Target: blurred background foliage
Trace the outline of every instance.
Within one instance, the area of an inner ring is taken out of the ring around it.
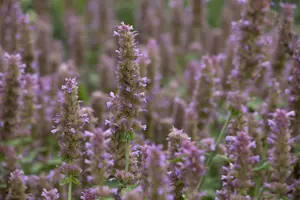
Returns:
[[[119,20],[129,24],[135,24],[135,11],[138,0],[114,0],[116,4],[116,9],[117,16]],[[61,0],[52,0],[52,18],[54,26],[53,35],[56,39],[65,40],[65,36],[62,30],[62,18],[64,10],[63,1]],[[208,10],[207,16],[209,23],[212,27],[218,27],[219,25],[223,5],[226,3],[226,0],[208,0],[207,4]],[[295,20],[298,25],[300,22],[300,0],[272,0],[272,6],[274,10],[280,10],[280,2],[287,2],[295,4],[297,6],[297,10],[295,13]],[[74,0],[74,5],[77,13],[81,15],[85,13],[85,7],[87,0]],[[32,4],[32,0],[21,0],[23,10],[34,15],[33,7]],[[166,2],[169,0],[165,0]],[[188,0],[185,1],[188,2]]]

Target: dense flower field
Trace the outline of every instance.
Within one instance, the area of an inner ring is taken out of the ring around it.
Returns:
[[[67,0],[61,1],[60,18],[55,20],[60,22],[63,35],[57,37],[52,14],[53,5],[60,1],[42,0],[25,1],[13,0],[0,0],[0,200],[113,200],[275,200],[300,200],[300,39],[296,32],[294,20],[296,5],[289,3],[275,3],[268,0],[226,0],[221,10],[219,26],[214,29],[208,21],[208,0],[151,0],[127,1],[128,5],[135,4],[134,14],[130,9],[121,16],[134,16],[134,26],[123,22],[116,11],[120,4],[127,4],[119,0],[85,0],[83,13],[78,12],[74,5],[77,1]],[[24,2],[28,7],[30,1],[31,10],[24,9]],[[281,9],[273,10],[274,4]]]

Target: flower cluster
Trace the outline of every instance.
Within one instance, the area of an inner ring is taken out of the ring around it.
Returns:
[[[111,138],[110,147],[116,168],[123,169],[125,162],[125,153],[126,135],[141,130],[143,127],[137,117],[141,110],[141,106],[145,99],[143,89],[145,86],[145,80],[140,77],[139,72],[139,68],[137,64],[137,61],[139,54],[135,41],[136,32],[132,31],[134,27],[122,23],[113,34],[119,38],[119,50],[117,50],[119,60],[118,63],[117,77],[118,83],[118,94],[111,93],[111,101],[108,102],[107,105],[113,114],[111,119],[108,122],[113,133]]]

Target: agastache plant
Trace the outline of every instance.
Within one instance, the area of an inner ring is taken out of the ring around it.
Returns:
[[[273,55],[272,64],[273,72],[275,77],[279,78],[281,77],[285,67],[286,67],[287,61],[288,58],[284,48],[284,41],[289,37],[289,33],[292,31],[293,25],[293,20],[295,5],[286,3],[281,3],[283,4],[280,4],[282,11],[281,21],[277,35],[277,47]]]
[[[167,175],[167,163],[166,156],[161,149],[161,146],[159,146],[151,145],[146,147],[143,154],[143,162],[142,173],[147,176],[143,183],[143,188],[145,195],[145,197],[149,199],[168,200],[172,200],[173,198],[172,191],[172,187],[171,187],[169,178]]]
[[[252,172],[251,170],[255,164],[259,162],[260,158],[259,156],[255,156],[252,150],[256,148],[255,143],[252,139],[247,132],[239,132],[234,136],[226,136],[226,140],[228,143],[228,153],[229,157],[232,161],[231,164],[233,165],[231,169],[233,174],[232,173],[233,179],[231,183],[234,189],[233,193],[236,193],[243,196],[247,196],[249,190],[253,187],[254,183],[252,177]]]
[[[288,183],[288,179],[292,171],[293,158],[291,152],[292,144],[290,126],[291,117],[295,116],[295,111],[287,112],[288,111],[278,109],[273,115],[273,119],[269,120],[269,125],[271,129],[272,133],[269,135],[268,140],[272,147],[269,151],[269,161],[271,164],[271,182],[266,184],[269,189],[278,197],[276,198],[281,198],[287,195],[291,188]]]
[[[168,166],[170,180],[174,189],[174,194],[176,199],[181,199],[182,195],[184,184],[181,178],[180,177],[180,167],[181,163],[174,162],[174,161],[177,157],[181,157],[178,155],[181,150],[182,144],[186,141],[190,141],[190,138],[181,130],[179,130],[173,127],[167,138],[168,142],[168,159],[172,162],[170,163],[169,164],[169,168]],[[173,160],[174,163],[172,163]]]
[[[17,44],[18,50],[20,53],[22,57],[22,62],[26,65],[25,69],[25,73],[35,73],[36,71],[35,67],[36,69],[35,59],[36,55],[34,43],[33,33],[33,29],[30,23],[29,16],[27,15],[23,15],[19,21],[19,28],[17,38],[18,43]]]
[[[20,103],[22,83],[22,77],[24,69],[24,65],[21,62],[21,58],[19,54],[13,55],[5,54],[8,63],[8,67],[6,73],[4,74],[3,101],[3,108],[1,116],[2,116],[1,139],[6,140],[11,139],[16,136],[15,134],[18,128],[20,113]]]
[[[176,54],[180,50],[181,46],[183,43],[183,29],[182,31],[184,24],[184,1],[182,0],[173,0],[169,3],[172,10],[172,16],[171,14],[172,19],[171,23],[172,33],[172,43],[176,50]]]
[[[106,138],[104,131],[98,128],[99,129],[94,129],[89,141],[85,146],[87,155],[88,155],[88,159],[85,160],[85,163],[89,165],[88,171],[91,173],[90,178],[89,176],[90,181],[98,185],[98,186],[102,186],[102,185],[107,178],[108,176],[108,170],[113,164],[111,160],[111,155],[107,153],[107,146],[109,141]]]
[[[192,103],[194,103],[197,111],[198,118],[198,122],[197,126],[199,130],[200,134],[201,133],[206,129],[208,124],[210,123],[211,119],[210,120],[211,114],[210,114],[215,106],[215,105],[213,101],[213,90],[215,86],[215,70],[212,65],[212,60],[209,56],[204,56],[199,66],[199,73],[195,76],[196,82],[195,80],[196,85],[194,90],[193,95]]]
[[[6,200],[16,199],[21,200],[26,200],[27,198],[27,196],[25,192],[27,187],[26,186],[27,177],[25,176],[23,171],[17,169],[10,174],[9,183],[9,192],[7,196],[6,195]]]
[[[200,194],[202,193],[198,192],[199,186],[199,181],[201,178],[206,172],[204,151],[198,149],[195,143],[189,141],[189,140],[185,140],[182,142],[182,146],[179,151],[177,155],[183,156],[182,157],[182,163],[180,163],[179,172],[178,172],[180,180],[182,180],[184,185],[184,189],[183,190],[184,194],[189,198],[187,199],[201,199],[201,197],[205,194]]]
[[[63,94],[63,98],[61,101],[61,112],[57,116],[55,120],[55,127],[51,132],[55,134],[59,144],[60,148],[60,155],[62,159],[63,163],[61,167],[61,173],[67,176],[63,181],[63,183],[69,183],[68,196],[68,200],[72,199],[72,183],[78,184],[78,180],[76,178],[80,173],[82,171],[79,167],[75,165],[75,160],[82,156],[83,152],[81,145],[84,139],[84,132],[83,128],[85,124],[89,122],[89,121],[86,115],[82,114],[78,99],[78,88],[77,83],[75,78],[67,78],[65,83],[62,87]]]
[[[266,14],[269,9],[270,5],[270,0],[253,0],[247,2],[247,7],[242,15],[242,20],[233,23],[233,31],[237,31],[237,39],[239,43],[235,51],[235,58],[233,62],[235,69],[232,70],[231,79],[235,79],[233,87],[236,89],[244,89],[247,81],[253,77],[260,63],[264,61],[263,53],[258,41],[262,35],[265,27]]]
[[[137,63],[137,60],[139,56],[139,52],[136,46],[135,37],[137,33],[133,31],[133,27],[122,23],[117,28],[117,29],[114,33],[118,38],[119,49],[116,51],[118,55],[118,67],[117,71],[118,91],[116,95],[111,91],[111,100],[107,104],[108,108],[111,110],[112,114],[110,121],[107,121],[112,131],[110,146],[110,151],[113,157],[114,163],[114,167],[117,169],[125,169],[127,172],[129,165],[129,154],[130,142],[133,138],[136,131],[140,131],[144,128],[141,124],[137,117],[141,110],[141,106],[145,100],[144,94],[145,80],[140,77],[139,72],[139,67]]]
[[[160,86],[160,76],[159,72],[161,65],[161,59],[160,55],[159,46],[156,40],[152,39],[150,39],[147,44],[146,48],[147,48],[150,61],[147,71],[147,84],[146,88],[147,96],[147,111],[145,115],[146,120],[147,124],[147,128],[145,132],[146,137],[151,138],[153,141],[154,133],[154,124],[155,102],[155,98]]]
[[[120,200],[202,200],[206,199],[227,200],[275,200],[300,199],[300,70],[300,37],[297,33],[299,25],[299,12],[300,1],[295,4],[268,0],[126,0],[64,0],[60,1],[44,0],[0,0],[0,200],[101,200],[115,199]],[[130,26],[117,20],[136,23],[138,33]]]

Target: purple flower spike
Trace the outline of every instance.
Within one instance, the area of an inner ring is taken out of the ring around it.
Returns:
[[[117,72],[118,88],[118,92],[116,95],[111,92],[111,101],[107,103],[112,113],[112,117],[108,123],[112,131],[110,146],[111,151],[114,161],[116,169],[124,169],[125,165],[125,147],[127,143],[124,139],[126,135],[142,130],[143,126],[137,117],[141,110],[141,106],[145,100],[144,88],[145,86],[145,80],[140,77],[138,63],[137,61],[140,55],[136,46],[135,37],[137,33],[133,31],[133,27],[125,24],[121,23],[114,32],[114,36],[118,36],[119,49],[116,51],[118,55],[118,67]]]
[[[152,146],[148,146],[145,148],[143,156],[142,161],[144,164],[142,171],[142,175],[143,174],[147,176],[144,176],[144,180],[142,182],[144,192],[147,198],[148,199],[155,200],[153,199],[160,200],[173,200],[172,191],[167,173],[167,162],[165,154],[161,151],[161,146],[157,146],[153,145]]]
[[[272,174],[271,178],[271,182],[272,183],[268,184],[271,190],[275,193],[279,193],[284,196],[289,192],[289,186],[287,182],[293,168],[293,159],[291,153],[291,140],[290,123],[291,117],[295,116],[295,111],[287,112],[288,111],[278,109],[273,115],[273,119],[269,121],[269,125],[272,132],[269,136],[268,140],[271,142],[272,147],[269,151],[269,161],[271,164],[271,170]]]
[[[247,195],[247,193],[253,185],[252,174],[252,169],[259,160],[259,156],[254,156],[253,150],[255,147],[255,143],[252,139],[247,132],[238,132],[236,136],[226,136],[226,140],[228,143],[228,153],[229,157],[232,161],[232,168],[231,168],[233,175],[233,179],[231,183],[232,187],[235,188],[235,192],[241,195]]]
[[[75,78],[71,79],[67,78],[65,85],[62,86],[63,95],[63,99],[61,103],[61,111],[55,119],[55,126],[52,131],[56,136],[59,143],[62,160],[66,162],[71,163],[82,155],[81,143],[83,142],[84,136],[84,129],[85,124],[89,122],[88,121],[87,115],[83,113],[80,107],[78,99],[78,88],[77,83]]]
[[[23,171],[17,169],[10,174],[9,183],[9,192],[7,196],[6,195],[6,199],[11,199],[26,200],[27,198],[27,196],[25,192],[27,187],[26,186],[27,177],[25,176]]]

